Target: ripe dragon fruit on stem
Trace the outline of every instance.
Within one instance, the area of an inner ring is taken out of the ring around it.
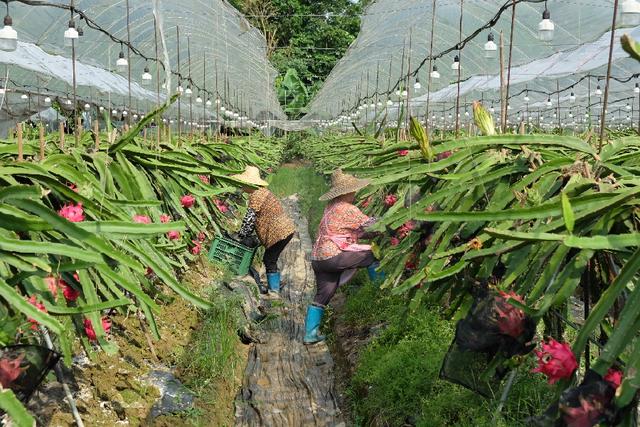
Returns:
[[[191,195],[184,195],[181,199],[181,203],[183,207],[188,209],[194,206],[195,202],[195,197]]]
[[[78,203],[76,206],[71,203],[64,206],[58,212],[58,214],[66,219],[71,222],[81,222],[85,220],[84,212],[82,207],[82,203]]]
[[[384,204],[388,207],[391,207],[395,205],[396,204],[398,199],[396,195],[392,194],[388,195],[387,195],[384,200]]]
[[[164,224],[171,222],[171,217],[169,215],[165,214],[161,214],[160,217],[160,222]]]
[[[623,378],[623,373],[619,370],[614,368],[610,368],[604,378],[605,381],[609,382],[612,387],[617,390],[620,386],[622,382]]]
[[[541,343],[541,350],[536,350],[536,354],[538,358],[538,366],[532,372],[537,373],[541,373],[547,376],[549,384],[553,385],[558,381],[562,379],[569,379],[578,367],[576,358],[570,347],[567,343],[561,343],[553,339],[549,339],[547,343]]]
[[[135,223],[146,224],[151,224],[151,220],[148,216],[140,215],[136,215],[132,218]]]
[[[0,359],[0,385],[4,388],[8,388],[22,373],[20,366],[22,362],[24,355],[21,355],[17,358],[12,360],[4,359]]]
[[[194,240],[191,242],[195,245],[191,248],[191,254],[195,255],[199,255],[200,254],[202,249],[202,243],[196,240]]]
[[[92,324],[91,320],[89,318],[85,318],[84,322],[84,326],[85,332],[89,340],[90,341],[94,342],[97,340],[97,336]],[[106,316],[101,319],[103,329],[104,329],[105,333],[109,333],[111,326],[111,322]]]
[[[38,301],[36,295],[31,295],[31,296],[28,300],[28,302],[42,312],[47,313],[46,307],[42,303]],[[31,323],[31,329],[33,330],[37,330],[38,321],[32,318],[28,318],[28,322]]]
[[[168,232],[167,233],[167,238],[170,240],[179,240],[181,236],[179,231],[173,230]]]
[[[512,337],[517,338],[524,333],[526,316],[523,310],[517,308],[508,302],[510,298],[524,304],[522,297],[513,292],[507,293],[503,291],[499,291],[499,295],[495,297],[495,309],[497,316],[497,325],[501,333]]]

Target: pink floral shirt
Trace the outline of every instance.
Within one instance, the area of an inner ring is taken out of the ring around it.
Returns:
[[[312,255],[312,260],[318,261],[325,260],[339,255],[343,252],[330,236],[341,235],[346,235],[350,236],[347,240],[352,244],[356,244],[359,236],[362,232],[362,229],[370,223],[371,218],[364,214],[354,205],[344,202],[331,202],[326,208],[319,229],[318,236],[313,248]]]

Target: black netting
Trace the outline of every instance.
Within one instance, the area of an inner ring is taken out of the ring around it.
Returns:
[[[509,298],[519,299],[517,295],[491,291],[485,286],[475,289],[474,302],[467,316],[457,323],[455,337],[443,362],[440,374],[442,378],[461,385],[489,398],[493,398],[499,391],[502,379],[507,371],[501,365],[500,361],[516,355],[528,354],[536,346],[531,342],[535,333],[535,322],[521,310],[507,302]]]
[[[16,345],[0,348],[0,382],[3,388],[7,388],[11,389],[19,400],[26,404],[28,400],[40,384],[49,371],[53,368],[60,358],[59,354],[44,347],[33,345]]]
[[[545,413],[541,416],[527,420],[529,425],[537,427],[570,427],[574,426],[591,427],[599,425],[604,426],[617,426],[625,419],[625,425],[632,426],[637,426],[636,413],[637,401],[633,402],[625,408],[617,408],[614,403],[615,390],[611,383],[605,380],[596,372],[589,370],[586,374],[584,380],[579,386],[565,390],[561,395],[559,400],[549,407]]]

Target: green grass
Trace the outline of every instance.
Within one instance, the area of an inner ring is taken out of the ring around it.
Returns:
[[[375,325],[384,322],[386,326],[382,331],[363,351],[348,390],[356,425],[401,425],[408,421],[418,426],[430,427],[451,426],[477,427],[492,426],[522,426],[525,418],[542,413],[550,401],[552,391],[541,377],[529,373],[531,366],[525,366],[520,369],[509,399],[501,417],[494,423],[493,418],[497,401],[488,400],[462,387],[440,379],[439,374],[442,361],[454,336],[455,323],[442,318],[437,309],[422,304],[415,312],[406,312],[407,302],[402,296],[393,296],[370,283],[364,275],[359,275],[347,289],[347,300],[343,319],[355,328],[362,325]]]
[[[269,177],[269,188],[276,196],[283,198],[297,193],[300,197],[300,207],[303,214],[305,214],[309,222],[309,229],[312,239],[315,238],[319,224],[323,214],[326,204],[317,200],[320,196],[328,191],[328,186],[324,178],[316,173],[310,166],[304,166],[284,166],[277,170],[274,174]]]
[[[238,364],[242,362],[237,352],[238,338],[238,331],[243,325],[243,316],[241,310],[239,298],[230,298],[214,292],[209,299],[213,307],[204,313],[201,325],[193,332],[189,349],[184,354],[179,363],[180,373],[187,386],[196,392],[207,391],[207,387],[216,382],[232,377]]]

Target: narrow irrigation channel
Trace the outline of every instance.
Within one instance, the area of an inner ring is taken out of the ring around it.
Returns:
[[[260,343],[254,344],[251,349],[242,388],[236,402],[236,426],[337,426],[344,425],[336,400],[334,384],[334,362],[325,343],[308,347],[301,344],[304,333],[304,311],[314,292],[314,276],[310,264],[311,239],[309,235],[307,221],[300,211],[296,196],[291,196],[284,201],[284,205],[296,223],[297,233],[281,257],[284,287],[278,299],[266,299],[262,302],[272,318],[265,323],[259,337]]]

